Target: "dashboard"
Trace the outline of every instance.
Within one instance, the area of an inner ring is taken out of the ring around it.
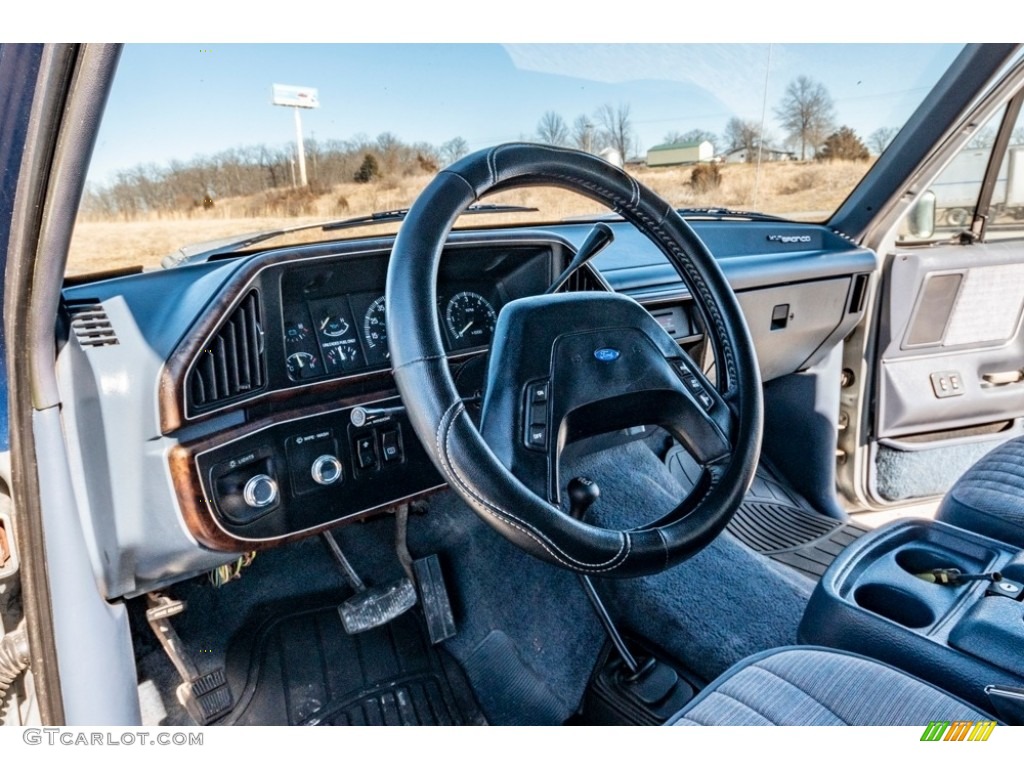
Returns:
[[[188,520],[198,538],[212,548],[256,547],[411,499],[443,485],[415,437],[398,399],[388,394],[391,387],[384,290],[389,253],[372,252],[267,265],[238,290],[241,300],[205,342],[185,376],[184,405],[187,420],[255,401],[302,397],[313,384],[328,385],[338,394],[361,382],[368,394],[356,404],[333,408],[328,400],[280,419],[281,408],[264,423],[180,447],[175,456],[179,484],[194,485],[192,466],[198,476],[199,496],[209,511],[195,510]],[[482,382],[483,361],[494,331],[497,313],[508,301],[546,291],[563,260],[562,249],[555,244],[506,243],[481,247],[466,243],[446,251],[437,281],[437,317],[446,349],[455,365],[467,369],[459,376],[466,398],[477,396]]]
[[[245,552],[271,546],[423,498],[445,487],[411,428],[391,376],[387,337],[385,283],[392,238],[366,238],[232,254],[206,262],[68,287],[64,292],[65,325],[58,363],[65,426],[81,479],[79,490],[95,542],[94,561],[107,596],[135,595],[216,567]],[[766,382],[802,370],[822,359],[860,320],[867,277],[874,270],[875,256],[819,226],[785,223],[697,221],[694,227],[713,251],[741,299]],[[480,398],[487,371],[489,346],[499,314],[510,301],[543,293],[567,265],[592,225],[572,223],[538,228],[480,229],[451,234],[436,280],[436,317],[453,377],[472,415]],[[708,364],[700,317],[684,285],[659,252],[628,225],[614,221],[615,240],[604,253],[577,273],[562,290],[616,290],[639,300],[699,365]]]

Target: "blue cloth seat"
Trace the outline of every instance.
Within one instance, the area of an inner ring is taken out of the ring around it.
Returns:
[[[936,515],[936,519],[1024,549],[1024,436],[1004,443],[987,454],[971,467],[953,486],[941,503]]]
[[[879,662],[846,652],[814,647],[787,647],[758,654],[736,664],[713,682],[666,724],[673,725],[801,725],[898,725],[926,727],[931,721],[992,720],[991,716],[934,686]]]

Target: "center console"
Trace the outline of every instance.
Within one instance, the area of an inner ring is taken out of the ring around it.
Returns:
[[[838,556],[813,592],[798,633],[802,643],[840,648],[884,661],[930,682],[986,710],[993,708],[984,689],[990,685],[1024,687],[1024,553],[1000,542],[942,523],[924,519],[893,522],[851,544]],[[998,573],[997,579],[957,580],[948,585],[928,580],[956,568],[962,575]]]

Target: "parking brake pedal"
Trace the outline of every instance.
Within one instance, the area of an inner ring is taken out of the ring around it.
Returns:
[[[147,598],[149,607],[146,612],[147,621],[183,681],[177,690],[178,700],[198,725],[209,725],[233,708],[233,698],[227,683],[223,666],[202,675],[187,653],[179,637],[170,622],[170,618],[185,611],[186,604],[161,593],[148,593]]]
[[[346,633],[357,634],[387,623],[411,609],[417,602],[416,590],[409,578],[402,578],[390,583],[376,587],[366,587],[345,556],[330,532],[325,532],[321,535],[345,577],[356,593],[339,606],[338,610]]]

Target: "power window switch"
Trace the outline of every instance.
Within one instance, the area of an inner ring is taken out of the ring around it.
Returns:
[[[957,371],[940,371],[930,374],[930,381],[934,395],[938,398],[944,398],[958,396],[964,394],[965,390],[964,383],[961,374]]]

